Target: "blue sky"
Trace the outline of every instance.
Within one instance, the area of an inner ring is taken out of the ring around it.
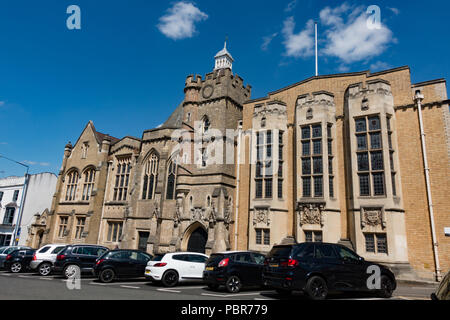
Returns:
[[[393,1],[320,1],[316,0],[256,1],[163,1],[133,0],[125,1],[107,0],[54,0],[28,1],[16,0],[0,2],[0,154],[30,164],[32,173],[47,171],[57,173],[61,164],[64,146],[69,140],[75,142],[88,121],[93,120],[97,130],[119,138],[128,135],[141,137],[142,131],[155,127],[162,123],[182,100],[185,77],[194,73],[203,75],[213,70],[213,56],[222,48],[225,37],[229,36],[228,47],[235,60],[233,71],[253,86],[252,98],[261,97],[272,91],[314,75],[313,36],[313,20],[319,21],[319,74],[329,74],[370,69],[374,71],[406,65],[411,67],[413,83],[450,76],[448,53],[450,49],[448,18],[450,3],[446,1]],[[361,25],[367,20],[366,10],[372,4],[382,9],[380,29],[370,29]],[[68,30],[66,8],[75,4],[81,9],[81,30]],[[24,174],[23,168],[0,158],[0,177]]]

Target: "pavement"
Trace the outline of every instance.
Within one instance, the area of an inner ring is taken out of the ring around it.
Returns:
[[[222,300],[281,300],[285,299],[292,300],[302,300],[307,298],[302,294],[297,292],[286,298],[279,295],[274,290],[255,288],[246,289],[237,294],[230,294],[224,290],[212,291],[201,283],[186,283],[173,288],[166,288],[152,283],[144,279],[126,280],[119,281],[109,284],[100,283],[93,277],[83,277],[78,284],[65,279],[57,274],[42,278],[39,274],[27,273],[14,274],[4,271],[0,271],[0,300]],[[400,283],[391,300],[430,300],[430,295],[437,289],[437,284]],[[334,294],[329,296],[329,300],[385,300],[366,294]]]

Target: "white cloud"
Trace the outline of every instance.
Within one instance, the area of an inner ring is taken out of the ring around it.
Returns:
[[[392,68],[392,66],[385,62],[380,61],[376,61],[378,62],[371,64],[370,69],[370,71],[374,72],[379,71],[386,70]]]
[[[268,36],[264,37],[263,38],[263,44],[261,45],[261,49],[264,51],[268,50],[268,48],[273,39],[278,35],[278,33],[274,33]]]
[[[159,19],[160,22],[157,27],[167,37],[174,40],[178,40],[192,37],[196,32],[195,23],[208,19],[208,15],[199,10],[194,4],[182,1],[174,4],[173,7],[169,8],[167,14],[163,16]]]
[[[387,9],[388,9],[394,13],[395,15],[399,15],[400,11],[398,8],[393,7],[391,8],[392,7],[387,7]]]
[[[379,55],[385,51],[389,44],[395,42],[392,31],[382,23],[379,29],[368,27],[367,22],[368,17],[363,7],[352,8],[345,4],[333,9],[327,7],[320,12],[321,23],[329,27],[325,32],[327,42],[323,52],[325,55],[337,57],[345,63],[354,63],[352,62],[367,60]],[[348,16],[344,20],[344,15]]]
[[[46,162],[38,162],[26,160],[21,163],[23,163],[27,165],[34,166],[34,165],[38,165],[43,167],[47,167],[51,165],[50,163]]]
[[[299,0],[294,0],[290,2],[289,3],[286,7],[285,10],[285,12],[290,12],[295,9],[296,5],[297,7],[297,1]]]
[[[284,38],[284,45],[286,50],[285,54],[286,56],[298,58],[299,57],[307,57],[313,55],[314,51],[314,20],[309,20],[303,30],[296,34],[294,33],[295,25],[295,21],[293,17],[288,17],[284,22],[284,26],[282,31]]]

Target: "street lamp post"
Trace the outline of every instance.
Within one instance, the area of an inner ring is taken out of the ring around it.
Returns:
[[[14,236],[13,241],[14,245],[17,245],[19,241],[18,235],[21,230],[21,227],[20,229],[23,213],[25,200],[28,187],[29,175],[29,166],[22,163],[6,157],[0,154],[0,158],[2,158],[20,165],[27,168],[25,176],[24,185],[22,193],[20,205],[19,210],[19,215],[14,230]]]

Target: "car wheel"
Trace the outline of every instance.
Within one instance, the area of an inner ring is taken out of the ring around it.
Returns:
[[[378,296],[382,298],[391,298],[394,290],[394,285],[391,279],[388,277],[384,275],[382,275],[381,280],[381,289],[379,292]]]
[[[215,284],[209,284],[207,285],[210,290],[217,290],[219,287],[219,285]]]
[[[10,270],[13,273],[19,273],[22,269],[22,264],[20,262],[16,262],[11,265]]]
[[[292,291],[291,290],[277,289],[276,290],[277,294],[281,295],[282,296],[288,296],[292,294]]]
[[[100,272],[99,279],[102,283],[111,283],[115,278],[115,274],[114,270],[110,269],[105,269]]]
[[[312,276],[307,282],[305,290],[307,294],[311,299],[316,300],[325,300],[328,294],[328,289],[325,281],[322,277],[316,276]]]
[[[69,265],[64,268],[64,272],[63,273],[66,279],[70,279],[79,278],[81,275],[81,270],[79,266],[75,265]]]
[[[38,271],[38,273],[42,276],[48,276],[51,272],[51,264],[49,263],[43,263],[39,266]]]
[[[230,277],[229,277],[225,285],[228,292],[233,293],[237,293],[241,290],[242,286],[242,283],[239,277],[237,276],[232,276]]]
[[[179,278],[178,274],[177,272],[173,270],[169,270],[163,275],[162,280],[162,284],[166,287],[173,287],[177,285]]]

